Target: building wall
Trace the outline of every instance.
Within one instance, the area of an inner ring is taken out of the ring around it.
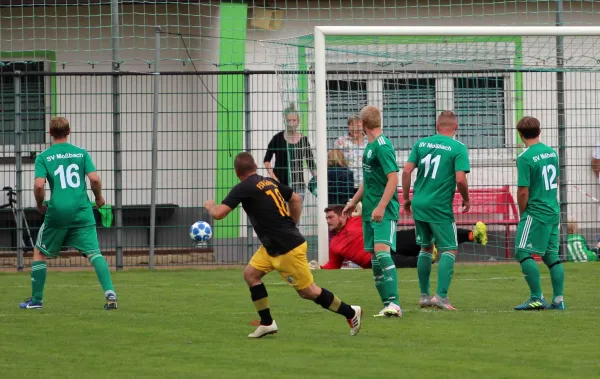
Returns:
[[[204,199],[214,197],[216,158],[215,149],[217,128],[216,103],[205,87],[216,93],[218,89],[216,80],[201,82],[193,77],[177,78],[161,77],[158,198],[158,203],[175,203],[181,206],[197,206]],[[555,15],[550,12],[526,12],[532,5],[524,3],[499,13],[497,7],[474,4],[468,13],[465,6],[458,11],[446,1],[434,8],[414,1],[407,3],[400,14],[376,2],[367,7],[363,2],[343,2],[338,6],[319,9],[315,2],[288,2],[285,18],[276,32],[249,28],[246,49],[246,70],[273,69],[272,58],[259,41],[311,34],[315,25],[460,25],[528,25],[553,24]],[[59,50],[57,72],[106,71],[110,69],[110,7],[86,6],[87,15],[81,12],[82,7],[21,8],[25,17],[13,18],[10,37],[2,31],[2,50]],[[205,35],[207,38],[188,38],[188,47],[200,70],[217,70],[219,47],[218,35],[219,25],[218,5],[188,5],[158,5],[145,15],[139,6],[123,5],[121,55],[124,71],[152,72],[154,41],[152,25],[159,24],[167,31]],[[58,101],[52,110],[70,118],[74,129],[72,141],[90,150],[103,177],[108,202],[113,202],[113,150],[110,78],[79,77],[57,80]],[[124,204],[149,204],[151,131],[152,125],[152,77],[122,78],[121,84]],[[569,172],[566,179],[581,184],[584,191],[600,196],[589,168],[590,147],[599,136],[595,131],[600,117],[597,107],[600,84],[597,74],[566,74],[567,127],[574,126],[567,135],[568,154]],[[252,149],[260,163],[267,143],[273,134],[282,129],[282,97],[269,80],[253,79],[251,99]],[[545,128],[543,141],[557,146],[557,122],[554,74],[536,75],[524,74],[525,112],[540,118]],[[515,183],[514,157],[499,160],[495,153],[480,150],[471,152],[474,166],[470,179],[473,186],[489,186]],[[189,64],[183,65],[188,56],[177,36],[164,36],[160,55],[170,58],[160,63],[163,71],[193,71]],[[565,24],[594,24],[599,14],[583,10],[566,15]],[[590,204],[570,205],[571,216],[583,220],[596,221],[596,211],[590,213]],[[0,173],[2,183],[14,183],[14,166],[5,165]],[[23,188],[28,189],[32,186],[32,164],[27,164]],[[589,201],[577,191],[569,191],[569,202],[578,203]],[[524,51],[533,51],[537,41],[525,39]],[[407,151],[397,153],[400,165],[406,160]],[[10,8],[1,8],[0,15],[5,22]],[[43,15],[46,28],[42,34],[38,21]],[[33,205],[33,197],[24,196],[25,205]],[[314,129],[308,116],[303,122],[310,129]],[[308,195],[307,203],[314,206],[314,197]],[[590,50],[591,55],[598,54],[598,50]]]

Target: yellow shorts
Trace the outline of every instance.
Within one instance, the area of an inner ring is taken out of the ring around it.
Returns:
[[[275,257],[270,256],[262,245],[253,255],[249,263],[252,267],[262,272],[268,273],[274,270],[278,271],[284,280],[298,291],[309,287],[313,282],[313,275],[309,268],[307,260],[307,243],[305,242],[285,254]]]

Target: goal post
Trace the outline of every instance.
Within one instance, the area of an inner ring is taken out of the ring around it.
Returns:
[[[511,37],[593,37],[593,43],[581,44],[577,63],[571,69],[578,71],[600,71],[598,64],[600,60],[600,43],[597,38],[600,34],[600,27],[592,26],[525,26],[521,27],[487,26],[459,26],[445,27],[421,26],[315,26],[314,31],[314,71],[314,86],[315,138],[314,136],[317,164],[317,177],[322,178],[327,178],[328,129],[327,108],[327,55],[328,49],[327,38],[335,36],[342,37],[412,36],[453,37],[489,37],[498,36]],[[318,194],[317,198],[318,216],[317,224],[318,240],[318,258],[320,265],[327,261],[329,248],[328,225],[321,212],[328,206],[328,180],[317,180],[317,186]],[[561,57],[532,68],[540,71],[557,72],[563,70]],[[547,54],[557,53],[552,50],[551,40],[547,39],[546,46],[530,53],[529,59],[542,61],[545,57],[535,57],[536,52]],[[373,38],[373,44],[377,44],[377,40]],[[477,57],[474,51],[472,59]],[[422,61],[426,61],[427,57],[422,57]],[[565,175],[565,171],[560,174]],[[566,213],[561,216],[566,217]]]

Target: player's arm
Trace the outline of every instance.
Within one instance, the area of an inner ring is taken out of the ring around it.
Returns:
[[[87,174],[87,176],[90,182],[90,187],[95,197],[97,207],[101,207],[104,203],[104,199],[102,195],[102,183],[100,178],[96,171]]]
[[[377,153],[377,154],[381,167],[386,175],[387,181],[383,194],[379,202],[378,206],[381,210],[385,209],[392,198],[397,191],[398,185],[398,174],[399,168],[397,164],[395,153],[393,149],[390,145],[382,145]]]
[[[326,264],[321,266],[321,269],[327,270],[340,269],[342,266],[344,259],[342,255],[338,254],[331,250],[331,247],[330,249],[330,253],[329,260]]]
[[[95,166],[91,157],[86,150],[84,153],[84,173],[88,178],[90,182],[90,187],[95,197],[96,205],[98,207],[102,207],[105,203],[104,199],[102,195],[102,183]]]
[[[517,194],[517,201],[519,209],[520,214],[522,215],[526,210],[529,198],[529,187],[518,187]]]
[[[294,193],[293,193],[288,201],[288,205],[290,212],[290,216],[296,224],[299,222],[301,216],[302,210],[302,200],[298,194]]]
[[[458,150],[454,163],[455,176],[456,186],[463,200],[463,212],[468,212],[470,208],[470,200],[469,196],[468,187],[467,175],[470,171],[470,163],[466,147],[465,147]]]
[[[398,176],[397,171],[387,173],[387,183],[382,196],[379,202],[378,207],[382,209],[385,209],[391,200],[393,196],[397,191],[398,185]]]
[[[518,186],[517,193],[517,203],[519,208],[520,216],[526,211],[530,194],[529,190],[532,172],[531,168],[529,164],[524,157],[521,156],[517,158],[517,169],[518,173],[517,186]]]
[[[470,201],[469,196],[468,188],[467,173],[463,171],[459,171],[457,172],[456,173],[456,186],[463,200],[463,204],[469,204]]]
[[[45,187],[46,179],[48,172],[44,162],[42,156],[38,156],[35,161],[35,175],[34,186],[33,190],[36,203],[36,207],[40,213],[44,213],[44,209],[43,204],[45,197]]]
[[[410,200],[410,190],[412,177],[412,173],[416,167],[415,163],[409,161],[405,165],[402,174],[402,189],[404,203]]]
[[[36,203],[38,209],[42,207],[45,199],[45,185],[46,181],[45,178],[36,177],[34,183],[34,190],[33,190]]]
[[[237,184],[239,185],[234,186],[229,193],[222,202],[218,205],[215,204],[214,200],[208,200],[204,202],[203,206],[213,219],[218,220],[224,219],[227,215],[241,203],[244,197],[244,189],[242,188],[242,184]]]

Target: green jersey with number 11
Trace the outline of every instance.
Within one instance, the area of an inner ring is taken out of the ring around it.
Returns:
[[[456,172],[461,171],[466,173],[470,172],[470,164],[466,146],[460,142],[450,137],[441,135],[435,135],[417,141],[413,147],[409,156],[408,161],[414,164],[417,168],[417,178],[414,185],[414,193],[412,201],[413,216],[415,220],[433,223],[440,223],[450,221],[454,221],[453,202],[456,186]]]
[[[560,174],[558,162],[558,155],[555,150],[542,143],[535,143],[517,157],[518,181],[518,187],[529,187],[529,198],[525,213],[538,221],[549,224],[558,224],[560,220],[559,211],[559,206],[557,198],[558,188],[558,178]],[[521,219],[525,216],[521,214]]]
[[[88,197],[85,178],[87,174],[97,171],[87,150],[67,143],[60,143],[53,145],[37,156],[35,163],[35,178],[43,178],[47,180],[50,188],[51,194],[44,222],[48,227],[63,228],[70,228],[95,225],[95,221],[90,201]]]

